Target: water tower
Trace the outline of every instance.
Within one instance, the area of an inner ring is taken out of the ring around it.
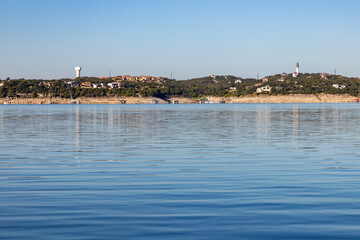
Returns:
[[[80,76],[81,67],[77,66],[76,68],[75,66],[76,78],[77,78],[81,77]]]

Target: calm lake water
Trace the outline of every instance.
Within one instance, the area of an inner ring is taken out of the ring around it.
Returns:
[[[0,239],[277,239],[360,239],[360,104],[217,104],[195,105],[0,105]]]

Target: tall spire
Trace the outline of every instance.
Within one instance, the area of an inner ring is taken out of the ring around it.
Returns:
[[[298,77],[299,73],[299,64],[297,61],[296,67],[296,71],[292,74],[294,76],[292,77],[296,77],[294,78]]]
[[[299,63],[297,61],[296,70],[296,74],[299,74]]]

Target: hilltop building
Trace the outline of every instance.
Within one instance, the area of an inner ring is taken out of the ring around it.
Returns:
[[[80,78],[80,75],[81,67],[77,66],[76,68],[75,66],[76,78]]]
[[[328,80],[334,79],[333,78],[333,76],[331,74],[325,73],[321,73],[320,75],[321,79]]]
[[[111,79],[114,81],[122,82],[123,81],[141,82],[146,82],[151,83],[149,82],[161,83],[169,79],[164,77],[145,76],[137,76],[124,75],[120,76],[112,77]]]
[[[298,77],[299,73],[299,64],[298,62],[296,66],[296,70],[293,74],[294,79],[296,77]]]

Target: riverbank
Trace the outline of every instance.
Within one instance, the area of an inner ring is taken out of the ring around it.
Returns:
[[[310,95],[302,94],[295,94],[293,95],[252,95],[241,97],[215,97],[209,96],[205,97],[209,102],[218,103],[223,100],[226,103],[350,103],[355,101],[356,97],[345,94],[341,95],[321,94],[314,94]],[[129,97],[120,97],[119,99],[115,97],[93,98],[76,98],[76,100],[81,104],[119,104],[121,99],[122,100],[126,101],[126,104],[150,104],[155,102],[164,104],[169,102],[154,97],[149,98]],[[15,98],[11,99],[5,98],[0,98],[0,104],[47,104],[51,103],[58,104],[71,104],[71,99],[57,98]],[[176,101],[180,104],[199,103],[200,98],[191,98],[175,97],[167,99],[171,102]]]

